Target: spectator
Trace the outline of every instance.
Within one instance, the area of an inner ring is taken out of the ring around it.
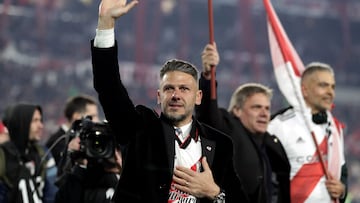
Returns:
[[[64,115],[66,119],[66,122],[60,126],[58,130],[50,136],[45,145],[51,150],[52,155],[55,159],[58,168],[61,160],[64,154],[64,150],[68,141],[68,137],[64,136],[69,129],[74,121],[89,116],[96,122],[99,121],[97,103],[94,99],[89,96],[85,95],[80,95],[69,98],[66,102],[64,110]]]
[[[73,148],[73,152],[72,161],[76,163],[72,168],[71,172],[64,175],[62,183],[56,196],[56,202],[59,203],[110,203],[120,176],[122,167],[122,155],[120,147],[115,147],[115,143],[113,139],[99,138],[93,136],[109,136],[114,137],[109,126],[106,124],[98,123],[89,125],[91,129],[85,129],[86,126],[82,127],[79,137],[84,140],[77,142],[77,146]],[[88,150],[95,154],[93,156],[86,153],[87,149]],[[108,156],[109,149],[113,152]],[[96,143],[98,141],[102,142],[97,144]],[[85,144],[87,143],[92,143],[89,145]]]
[[[328,203],[339,198],[340,202],[344,202],[347,194],[347,170],[344,152],[344,144],[342,128],[340,124],[332,115],[330,111],[332,107],[335,96],[335,80],[333,70],[328,64],[314,62],[306,66],[301,78],[301,90],[306,106],[303,111],[299,108],[288,108],[275,115],[270,124],[268,130],[278,136],[284,147],[291,165],[291,202],[295,203],[302,202]],[[318,152],[311,133],[313,132],[319,152]],[[310,120],[308,125],[304,118]],[[322,159],[325,163],[320,163]]]
[[[218,107],[217,99],[211,99],[210,91],[211,67],[217,67],[220,60],[216,45],[207,44],[202,53],[202,58],[203,70],[200,80],[200,88],[203,93],[203,99],[201,105],[197,106],[196,111],[199,120],[212,126],[230,135],[233,141],[234,147],[234,163],[236,171],[243,184],[247,194],[248,202],[254,203],[277,202],[290,203],[290,184],[289,180],[290,166],[283,147],[277,137],[266,132],[268,124],[270,120],[270,103],[272,96],[272,90],[260,84],[254,83],[247,83],[238,87],[233,93],[228,110],[222,109]]]
[[[9,132],[10,140],[1,145],[1,150],[3,154],[0,166],[5,166],[1,178],[1,183],[5,185],[0,188],[7,188],[6,199],[10,202],[28,202],[35,203],[41,201],[46,203],[54,201],[54,197],[57,189],[54,183],[56,175],[56,168],[54,159],[50,156],[45,156],[46,149],[38,144],[41,138],[43,129],[43,124],[42,111],[40,106],[31,104],[20,103],[10,107],[6,111],[3,121]]]

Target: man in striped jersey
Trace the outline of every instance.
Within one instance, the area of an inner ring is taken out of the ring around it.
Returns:
[[[321,63],[315,62],[308,65],[302,75],[301,82],[301,88],[303,97],[307,107],[304,112],[297,108],[289,108],[275,115],[270,124],[268,130],[269,132],[278,136],[284,146],[291,165],[291,203],[297,203],[309,202],[318,203],[344,202],[347,194],[347,171],[345,162],[343,140],[343,127],[332,115],[330,111],[332,107],[335,94],[335,82],[333,70],[329,65]],[[312,121],[306,126],[305,119]],[[312,137],[311,132],[313,132],[314,138]],[[316,145],[318,146],[318,153]]]

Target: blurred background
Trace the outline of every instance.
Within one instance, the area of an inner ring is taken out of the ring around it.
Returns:
[[[6,106],[21,101],[35,102],[43,106],[46,131],[44,137],[45,141],[49,133],[55,131],[64,118],[62,111],[66,99],[81,92],[97,97],[93,88],[90,55],[90,40],[94,37],[97,21],[97,12],[99,1],[89,0],[0,0],[0,115]],[[360,127],[359,123],[360,103],[360,0],[272,0],[274,7],[289,37],[305,64],[315,60],[328,63],[335,68],[337,82],[334,115],[345,123],[345,147],[349,171],[349,195],[348,202],[360,203]],[[148,104],[156,109],[156,91],[159,67],[168,59],[177,58],[190,61],[201,68],[200,55],[205,44],[209,42],[207,0],[145,0],[117,23],[116,36],[119,47],[119,58],[124,81],[135,103]],[[269,48],[266,23],[266,14],[261,0],[213,0],[215,39],[222,59],[217,69],[217,78],[220,88],[218,95],[221,106],[227,107],[232,92],[239,84],[252,81],[264,83],[275,90],[272,113],[286,106],[286,102],[278,90],[274,77]]]

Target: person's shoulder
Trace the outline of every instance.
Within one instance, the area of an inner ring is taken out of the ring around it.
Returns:
[[[159,117],[159,115],[155,110],[148,107],[144,105],[138,105],[135,107],[137,112],[144,115]]]
[[[276,121],[274,120],[285,121],[295,117],[296,116],[294,108],[291,106],[281,109],[275,113],[271,115],[271,119],[270,117],[271,122]]]
[[[63,128],[64,125],[60,126],[59,127],[56,131],[51,134],[50,133],[50,137],[54,137],[57,138],[66,133],[65,128],[64,126]]]
[[[230,114],[227,109],[223,108],[219,108],[220,112],[225,115],[230,115]]]
[[[230,123],[235,121],[236,124],[236,126],[239,120],[237,117],[236,117],[226,109],[224,108],[219,108],[219,111],[222,118],[226,120],[225,121],[226,123]]]
[[[281,145],[281,143],[279,137],[277,135],[269,133],[270,132],[266,132],[265,135],[266,144],[267,143],[274,143],[276,145]]]
[[[226,140],[231,139],[229,135],[207,124],[203,123],[199,121],[197,121],[199,127],[202,132],[204,137],[205,136],[207,138],[216,140],[217,139],[222,139]]]
[[[49,137],[45,143],[46,147],[50,147],[57,139],[66,133],[63,128],[59,127],[56,131],[49,135]]]
[[[3,153],[8,154],[12,156],[12,157],[16,157],[21,155],[20,154],[16,146],[13,142],[9,141],[7,142],[6,142],[0,145],[0,148],[5,152]]]

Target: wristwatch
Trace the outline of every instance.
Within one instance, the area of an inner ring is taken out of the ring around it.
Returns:
[[[220,190],[220,192],[217,196],[216,194],[214,201],[213,199],[213,203],[225,203],[225,196],[226,198],[225,191],[224,190]]]

